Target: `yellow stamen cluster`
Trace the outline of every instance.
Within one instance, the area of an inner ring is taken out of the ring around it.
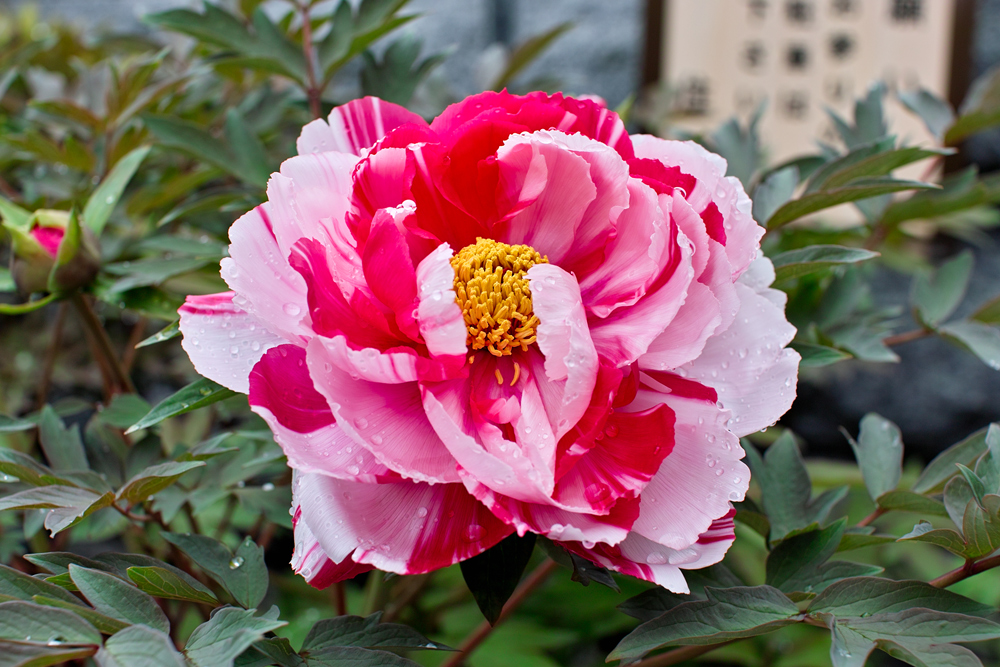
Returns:
[[[516,349],[527,350],[527,346],[536,341],[536,329],[540,320],[533,314],[531,294],[525,274],[534,264],[547,263],[548,259],[527,245],[510,245],[489,239],[478,238],[476,243],[463,248],[450,260],[456,276],[454,282],[457,302],[462,309],[468,334],[467,341],[471,351],[485,349],[497,357],[509,355]]]

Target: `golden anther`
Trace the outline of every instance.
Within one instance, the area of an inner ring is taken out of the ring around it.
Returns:
[[[514,376],[510,384],[512,388],[517,382],[519,378],[520,374],[520,367],[518,363],[514,361]]]
[[[495,369],[495,376],[499,385],[503,385],[503,377],[499,369]]]
[[[549,261],[528,245],[511,245],[488,239],[478,238],[476,243],[463,248],[450,260],[455,273],[454,284],[457,302],[462,309],[467,332],[467,342],[472,352],[483,349],[497,357],[510,355],[516,348],[526,352],[527,346],[536,341],[536,330],[540,320],[533,313],[531,295],[526,274],[532,265]],[[519,375],[519,368],[515,365],[515,383]],[[498,374],[498,382],[502,385],[502,378]]]

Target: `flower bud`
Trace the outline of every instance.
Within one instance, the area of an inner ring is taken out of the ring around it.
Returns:
[[[26,230],[10,225],[3,225],[13,239],[11,273],[18,290],[24,294],[46,291],[57,292],[75,289],[89,284],[97,274],[100,264],[96,240],[90,230],[80,227],[77,214],[63,211],[42,209],[35,212],[29,221]]]

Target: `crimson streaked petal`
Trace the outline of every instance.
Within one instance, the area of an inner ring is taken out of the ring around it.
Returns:
[[[326,121],[318,119],[305,126],[297,142],[297,147],[299,155],[332,151],[359,155],[365,149],[370,148],[390,131],[404,124],[427,125],[423,118],[401,106],[371,96],[353,100],[332,110]]]

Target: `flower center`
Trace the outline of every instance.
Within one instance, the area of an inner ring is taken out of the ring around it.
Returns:
[[[478,237],[476,243],[463,248],[450,260],[455,273],[454,286],[458,305],[462,308],[468,335],[467,343],[472,351],[485,349],[497,357],[509,355],[516,349],[527,350],[527,346],[536,341],[536,330],[539,320],[533,313],[531,294],[525,274],[533,265],[549,261],[528,245],[512,245]]]

